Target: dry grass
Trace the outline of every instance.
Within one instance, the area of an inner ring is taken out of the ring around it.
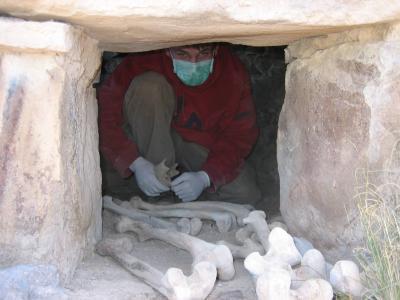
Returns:
[[[376,171],[362,170],[357,173],[357,178],[360,184],[360,189],[356,197],[359,209],[361,224],[364,232],[364,247],[356,251],[357,256],[362,267],[365,273],[364,284],[367,289],[365,296],[366,299],[400,300],[400,142],[398,142],[394,148],[392,155],[387,165],[384,170]]]

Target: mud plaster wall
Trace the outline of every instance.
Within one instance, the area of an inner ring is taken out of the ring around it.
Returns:
[[[40,23],[0,18],[0,122],[0,230],[1,234],[0,247],[0,266],[37,262],[53,264],[58,268],[64,281],[68,281],[86,251],[91,249],[101,235],[101,210],[100,175],[98,150],[97,103],[91,84],[100,63],[100,52],[97,47],[97,42],[71,26],[52,22]]]

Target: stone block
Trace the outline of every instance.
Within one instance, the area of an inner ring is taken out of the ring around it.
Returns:
[[[385,23],[400,19],[400,1],[389,0],[373,1],[338,1],[291,0],[278,2],[274,0],[206,0],[202,1],[194,0],[179,1],[175,0],[151,1],[145,0],[50,0],[1,0],[0,5],[0,13],[33,20],[47,20],[54,19],[81,26],[90,36],[99,40],[102,48],[109,51],[127,52],[152,50],[171,46],[218,41],[255,46],[264,46],[285,45],[302,38],[343,31],[347,29],[368,24]]]
[[[96,42],[77,29],[69,25],[55,22],[30,22],[7,18],[0,18],[0,131],[0,266],[29,263],[42,263],[56,265],[63,281],[68,281],[87,249],[91,249],[96,240],[101,237],[101,176],[99,164],[97,118],[97,103],[92,83],[100,64],[100,53]]]
[[[332,261],[352,257],[352,249],[360,244],[362,236],[357,219],[358,213],[354,197],[358,183],[356,179],[356,172],[361,169],[380,170],[384,168],[391,155],[391,151],[400,138],[400,37],[400,24],[390,24],[372,28],[360,29],[324,37],[303,40],[289,46],[287,53],[289,62],[286,77],[286,95],[279,122],[278,139],[278,161],[281,186],[281,211],[286,223],[293,234],[307,238]]]

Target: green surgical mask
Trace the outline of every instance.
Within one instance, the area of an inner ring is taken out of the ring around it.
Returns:
[[[207,79],[213,70],[213,64],[214,58],[194,63],[182,60],[174,59],[171,55],[173,62],[174,72],[183,83],[189,86],[197,86],[203,84]]]

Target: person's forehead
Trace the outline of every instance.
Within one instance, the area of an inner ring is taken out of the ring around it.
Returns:
[[[197,51],[212,50],[213,48],[213,46],[211,45],[205,45],[203,46],[181,46],[171,48],[174,49],[176,51],[195,51],[193,50]]]

